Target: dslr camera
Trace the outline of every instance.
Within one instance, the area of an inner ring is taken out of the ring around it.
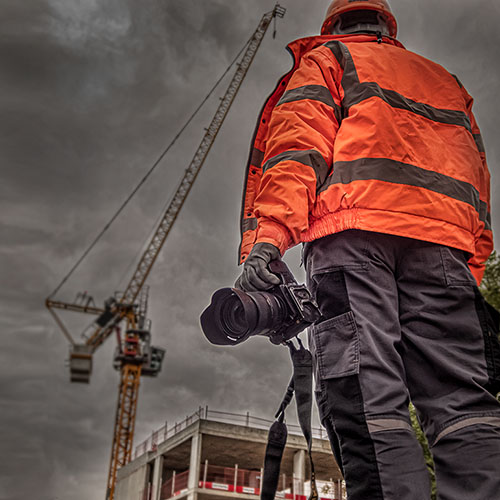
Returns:
[[[200,319],[203,332],[211,343],[217,345],[238,345],[252,336],[259,335],[267,336],[273,344],[281,344],[290,340],[321,317],[319,309],[306,286],[298,284],[293,275],[282,260],[275,260],[269,263],[269,270],[281,278],[281,284],[274,287],[268,291],[246,292],[233,288],[226,288],[220,289],[213,294],[210,305],[203,312]]]

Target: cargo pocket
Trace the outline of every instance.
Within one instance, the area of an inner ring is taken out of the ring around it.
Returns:
[[[320,380],[325,380],[359,374],[359,335],[353,313],[350,311],[338,316],[333,317],[311,327],[311,334],[314,340],[317,375]]]
[[[462,250],[444,246],[439,246],[446,284],[448,287],[465,286],[475,286],[476,282],[469,268],[465,254]]]

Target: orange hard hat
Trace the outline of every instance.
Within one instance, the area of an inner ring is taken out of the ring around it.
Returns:
[[[396,37],[397,33],[397,23],[387,0],[333,0],[327,11],[326,17],[322,27],[321,34],[323,35],[330,34],[339,17],[346,12],[358,10],[372,10],[381,14],[385,21],[388,27],[390,37]]]

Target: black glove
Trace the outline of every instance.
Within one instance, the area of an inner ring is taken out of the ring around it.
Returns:
[[[244,265],[242,273],[235,283],[235,287],[246,292],[267,290],[281,283],[280,278],[269,271],[268,266],[269,262],[282,258],[279,249],[274,245],[267,243],[256,243],[253,247]]]

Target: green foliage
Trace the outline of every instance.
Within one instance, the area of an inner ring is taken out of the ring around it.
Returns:
[[[486,301],[500,312],[500,256],[494,250],[486,262],[485,271],[482,282],[480,286],[480,290]],[[500,391],[496,396],[500,402]],[[500,341],[500,334],[499,339]]]
[[[497,309],[500,309],[500,256],[494,251],[486,262],[486,267],[482,283],[481,284],[480,289],[483,295],[488,302]]]
[[[429,447],[427,439],[419,423],[414,406],[410,403],[409,409],[412,426],[414,430],[418,440],[423,450],[424,455],[431,482],[431,500],[437,500],[437,495],[436,480],[434,464],[432,456]]]

